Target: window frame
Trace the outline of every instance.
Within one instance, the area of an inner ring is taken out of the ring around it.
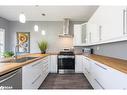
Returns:
[[[0,27],[0,32],[4,32],[3,33],[3,37],[4,35],[3,42],[4,42],[3,45],[3,51],[5,51],[5,29]],[[2,30],[3,31],[1,31],[1,30]]]

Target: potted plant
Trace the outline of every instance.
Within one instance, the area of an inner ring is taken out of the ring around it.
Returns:
[[[42,40],[38,42],[38,46],[41,52],[41,54],[45,54],[46,52],[46,48],[47,50],[48,45],[47,41],[43,40]]]
[[[3,55],[5,58],[12,57],[14,54],[14,52],[10,51],[5,51],[4,50]]]

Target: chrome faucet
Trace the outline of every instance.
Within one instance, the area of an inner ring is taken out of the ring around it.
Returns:
[[[24,44],[16,44],[15,48],[14,49],[14,54],[13,58],[16,59],[17,59],[17,48],[20,47],[24,49],[25,52],[27,48],[22,45]]]

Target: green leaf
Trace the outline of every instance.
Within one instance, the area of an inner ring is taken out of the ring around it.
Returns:
[[[14,52],[10,51],[4,51],[3,54],[4,57],[12,57],[14,54]]]
[[[48,46],[48,45],[47,41],[43,40],[42,40],[38,42],[38,46],[41,52],[45,52]]]

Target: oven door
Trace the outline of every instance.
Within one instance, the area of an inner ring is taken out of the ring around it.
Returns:
[[[74,56],[59,56],[58,59],[58,72],[63,71],[74,71],[75,69],[75,60]]]

